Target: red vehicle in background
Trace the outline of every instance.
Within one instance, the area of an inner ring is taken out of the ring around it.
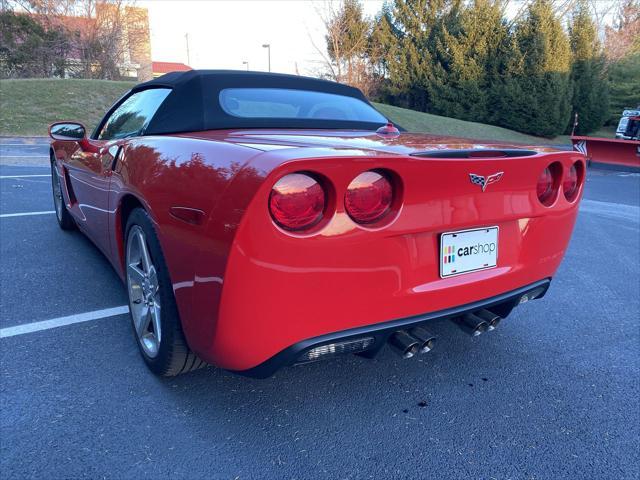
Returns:
[[[516,305],[543,296],[565,253],[575,221],[586,174],[584,156],[578,152],[484,143],[463,139],[399,132],[354,88],[326,81],[295,76],[246,72],[194,71],[170,74],[135,87],[118,101],[89,137],[80,123],[64,122],[51,125],[51,163],[55,210],[62,229],[78,227],[103,251],[127,286],[133,329],[144,361],[156,374],[175,375],[209,363],[244,374],[265,377],[281,367],[350,352],[372,357],[388,342],[405,358],[432,349],[434,338],[427,328],[434,319],[449,319],[474,336],[494,328]]]
[[[628,169],[640,170],[640,107],[635,110],[627,109],[623,111],[623,115],[616,130],[615,139],[596,137],[572,135],[571,139],[574,149],[584,154],[588,161]]]

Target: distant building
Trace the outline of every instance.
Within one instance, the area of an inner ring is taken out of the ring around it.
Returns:
[[[129,72],[130,76],[137,77],[138,81],[146,81],[152,79],[152,70],[151,49],[150,32],[148,12],[146,8],[127,6],[125,8],[125,22],[126,46],[122,61],[121,72],[124,75],[123,69]]]
[[[192,70],[192,68],[187,65],[183,63],[175,62],[161,62],[153,61],[152,66],[153,78],[156,78],[170,72],[180,72]]]
[[[39,14],[33,14],[43,25],[50,27],[61,27],[72,35],[78,41],[71,41],[66,55],[64,77],[78,76],[78,72],[86,71],[79,76],[91,77],[86,72],[96,71],[99,61],[88,59],[84,53],[84,45],[88,43],[102,31],[111,29],[114,22],[121,21],[121,35],[117,35],[117,42],[111,47],[112,51],[116,52],[117,58],[115,66],[120,77],[144,81],[152,79],[150,34],[148,10],[144,8],[129,6],[125,6],[123,11],[119,11],[120,5],[98,2],[96,6],[95,15],[90,17],[82,16],[50,16]]]

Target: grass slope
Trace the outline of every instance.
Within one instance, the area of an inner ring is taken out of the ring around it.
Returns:
[[[135,84],[131,82],[93,80],[55,79],[0,80],[0,135],[22,136],[47,135],[47,128],[50,123],[61,120],[73,120],[82,122],[90,132],[95,127],[105,112],[123,93]]]
[[[570,143],[567,137],[558,137],[554,139],[549,139],[532,136],[499,127],[478,123],[454,119],[378,103],[373,104],[393,122],[397,123],[410,132],[418,132],[467,138],[531,144]]]
[[[52,79],[21,79],[19,80],[1,80],[0,85],[0,135],[15,136],[47,135],[47,126],[54,121],[65,120],[75,120],[83,123],[90,132],[108,108],[127,90],[135,83],[99,80]],[[553,141],[523,134],[506,129],[483,124],[452,119],[382,104],[375,104],[378,109],[393,122],[398,124],[410,131],[488,140],[534,144],[539,143],[552,143]],[[560,137],[555,141],[567,144],[567,138]]]

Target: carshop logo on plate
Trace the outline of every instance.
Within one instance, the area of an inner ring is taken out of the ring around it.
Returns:
[[[489,243],[472,245],[457,248],[453,245],[445,247],[443,251],[443,263],[448,264],[455,263],[457,257],[461,257],[480,254],[491,253],[496,250],[496,245],[493,241]]]
[[[496,244],[493,242],[483,244],[479,243],[475,245],[472,245],[458,248],[455,253],[459,256],[465,256],[481,254],[491,253],[496,250]]]

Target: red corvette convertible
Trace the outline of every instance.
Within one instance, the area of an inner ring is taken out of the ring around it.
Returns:
[[[287,75],[223,71],[194,71],[170,74],[139,85],[121,98],[88,137],[82,124],[64,121],[50,126],[53,195],[58,222],[63,229],[79,228],[103,251],[127,286],[132,323],[142,357],[154,373],[173,376],[209,363],[251,376],[266,377],[282,366],[313,361],[345,353],[374,356],[387,342],[406,358],[432,349],[434,338],[426,328],[434,319],[449,319],[474,336],[493,329],[516,305],[543,296],[565,253],[575,221],[586,172],[584,157],[578,152],[474,142],[470,140],[400,132],[354,88],[326,81]]]

